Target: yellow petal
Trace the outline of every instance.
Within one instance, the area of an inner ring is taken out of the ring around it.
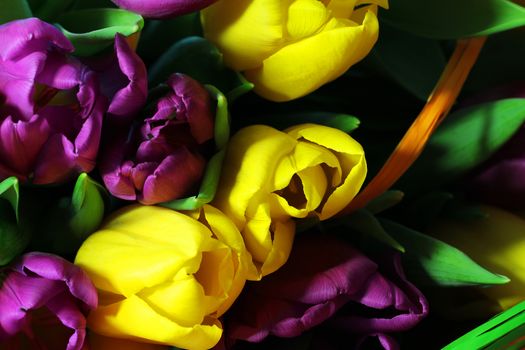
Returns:
[[[348,68],[362,59],[369,53],[378,38],[378,22],[375,13],[368,11],[362,25],[354,26],[347,25],[343,27],[335,25],[336,29],[324,30],[318,34],[285,46],[264,60],[262,67],[246,70],[245,74],[248,79],[255,84],[254,91],[265,98],[275,101],[286,101],[306,95],[343,74]],[[336,19],[332,19],[326,26],[333,29],[335,23],[342,23]]]
[[[99,231],[90,236],[83,244],[76,255],[75,263],[84,269],[98,288],[112,293],[129,296],[147,287],[152,287],[172,279],[178,271],[183,270],[188,273],[196,272],[200,263],[200,248],[212,234],[206,227],[187,216],[169,209],[150,206],[131,206],[119,212]]]
[[[201,11],[201,20],[205,37],[219,47],[224,56],[225,63],[234,69],[240,71],[257,67],[261,64],[263,60],[281,47],[284,42],[284,26],[286,19],[287,8],[291,0],[221,0]]]
[[[264,276],[276,271],[286,263],[291,251],[295,234],[295,222],[291,220],[285,222],[275,221],[272,225],[272,230],[274,238],[273,245],[266,259],[261,268],[261,274]]]
[[[136,296],[132,296],[120,302],[106,306],[100,306],[89,313],[88,320],[88,327],[97,333],[107,336],[140,341],[147,341],[184,348],[199,349],[210,349],[218,342],[222,334],[222,327],[219,321],[208,319],[209,323],[187,327],[182,326],[170,319],[168,315],[161,315],[143,300]]]
[[[160,313],[165,315],[178,324],[184,327],[191,327],[195,324],[200,324],[207,313],[206,306],[204,302],[204,292],[203,288],[195,278],[191,275],[184,274],[183,276],[179,276],[175,281],[169,281],[163,284],[142,290],[136,295],[150,305],[153,309]]]
[[[366,163],[362,146],[350,136],[338,129],[312,124],[302,124],[287,129],[286,132],[292,137],[296,139],[303,139],[316,144],[334,152],[338,159],[338,163],[341,168],[342,179],[335,173],[333,178],[340,181],[332,182],[333,191],[327,199],[320,212],[320,219],[324,220],[336,214],[342,209],[348,205],[355,196],[363,184],[367,171]]]
[[[288,40],[297,40],[311,35],[320,30],[320,29],[329,18],[329,14],[325,6],[317,0],[295,0],[290,6],[288,10],[287,27],[287,31],[289,36]]]
[[[233,221],[240,231],[244,230],[246,209],[259,193],[266,194],[272,192],[273,175],[281,159],[292,151],[297,142],[284,133],[270,127],[261,125],[254,125],[242,129],[235,134],[229,142],[218,189],[213,205],[219,209]],[[263,195],[262,200],[266,200]]]
[[[331,11],[331,15],[336,18],[350,18],[353,12],[356,5],[356,0],[332,0],[328,2],[327,8]]]

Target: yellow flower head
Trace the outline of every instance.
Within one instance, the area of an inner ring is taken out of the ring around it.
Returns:
[[[218,319],[233,302],[243,288],[249,270],[253,266],[238,229],[223,213],[208,205],[187,215],[166,208],[136,205],[125,208],[114,214],[104,226],[85,241],[78,252],[75,263],[84,269],[99,291],[99,307],[90,313],[87,326],[99,335],[171,345],[183,348],[206,349],[213,347],[221,337],[222,327]]]
[[[370,51],[377,40],[379,28],[376,12],[378,6],[388,7],[387,0],[221,0],[202,11],[201,17],[205,36],[223,51],[225,63],[236,70],[243,71],[248,79],[255,84],[255,92],[268,99],[276,101],[286,101],[303,96],[340,76],[351,66],[365,57]]]
[[[475,261],[492,272],[504,275],[510,278],[510,283],[478,289],[486,296],[500,305],[502,309],[507,309],[525,299],[525,219],[495,207],[483,206],[482,211],[487,214],[487,218],[467,221],[451,220],[441,220],[433,224],[429,230],[434,236],[456,247],[466,253]]]
[[[233,220],[243,235],[247,248],[251,254],[259,270],[259,276],[250,276],[249,279],[257,279],[276,270],[286,262],[292,245],[295,231],[295,224],[292,218],[304,218],[310,216],[316,216],[323,220],[334,215],[351,201],[360,188],[366,175],[366,164],[362,147],[349,135],[337,129],[313,124],[301,124],[282,132],[268,126],[254,125],[242,129],[233,136],[228,147],[218,191],[213,203]]]

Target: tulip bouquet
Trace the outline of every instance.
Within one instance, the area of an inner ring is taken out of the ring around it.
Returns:
[[[425,0],[1,0],[0,5],[0,350],[339,349],[516,349],[524,346],[525,332],[525,100],[525,2],[516,0]]]

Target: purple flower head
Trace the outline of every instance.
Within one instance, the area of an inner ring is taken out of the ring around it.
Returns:
[[[76,172],[90,172],[94,167],[99,145],[103,115],[107,105],[106,98],[101,94],[96,76],[90,69],[69,55],[73,50],[73,46],[61,32],[51,25],[35,18],[10,22],[0,26],[0,128],[0,180],[14,175],[22,181],[31,181],[37,184],[47,184],[63,181]]]
[[[80,268],[57,256],[35,252],[23,255],[11,266],[4,269],[0,281],[0,348],[12,350],[29,348],[46,349],[60,349],[73,350],[82,349],[86,333],[86,318],[88,311],[97,307],[97,294],[96,290],[87,276]]]
[[[390,344],[395,344],[387,334],[406,330],[416,325],[428,312],[427,302],[423,295],[411,284],[405,278],[401,268],[399,256],[390,256],[386,264],[379,266],[344,241],[328,236],[311,235],[297,239],[288,261],[281,269],[262,280],[247,286],[229,314],[226,315],[226,338],[260,342],[270,335],[281,337],[295,337],[316,326],[322,324],[331,329],[345,332],[348,339],[348,334],[354,334],[355,342],[370,336],[377,336],[385,348],[393,348]]]
[[[192,193],[200,182],[206,163],[205,151],[214,134],[214,118],[210,96],[206,89],[193,79],[183,74],[173,74],[167,82],[170,91],[154,102],[151,112],[147,112],[148,117],[135,123],[130,132],[109,135],[107,145],[102,153],[101,172],[105,185],[114,196],[128,200],[137,200],[144,204],[152,204],[173,200]]]
[[[200,10],[212,4],[218,0],[141,0],[111,0],[119,7],[138,13],[144,17],[155,18],[165,18],[178,16]]]

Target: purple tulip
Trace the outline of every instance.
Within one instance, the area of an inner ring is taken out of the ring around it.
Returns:
[[[87,276],[80,268],[57,256],[36,252],[26,254],[12,265],[0,272],[0,332],[0,348],[12,350],[23,349],[60,349],[73,350],[82,349],[86,333],[86,318],[88,311],[97,307],[97,294],[96,290]]]
[[[138,13],[145,17],[154,18],[162,18],[173,17],[200,10],[212,4],[218,0],[137,0],[112,0],[116,5],[127,10]]]
[[[350,339],[348,334],[353,334],[354,346],[368,336],[378,337],[382,345],[387,349],[394,349],[396,344],[387,334],[407,330],[416,325],[428,312],[428,304],[424,297],[404,276],[398,255],[391,256],[379,266],[345,242],[330,236],[300,236],[296,241],[288,261],[281,269],[260,281],[248,285],[225,320],[226,338],[257,342],[261,341],[270,335],[281,337],[294,337],[321,324],[332,331],[336,330],[345,332],[345,338]]]
[[[472,198],[487,203],[511,209],[522,209],[525,205],[525,165],[525,124],[519,130],[513,137],[484,164],[479,168],[469,177],[468,190]],[[525,81],[521,81],[494,88],[468,101],[468,104],[472,104],[507,98],[525,98]]]
[[[211,99],[206,89],[193,79],[182,74],[173,74],[168,81],[169,91],[155,102],[153,107],[147,118],[136,122],[132,130],[112,134],[102,152],[101,172],[105,185],[114,196],[127,200],[137,200],[144,204],[152,204],[169,201],[195,192],[203,174],[206,163],[206,149],[214,134],[214,116],[212,112]]]
[[[103,115],[107,105],[106,98],[101,94],[96,76],[90,69],[69,55],[73,50],[73,46],[61,32],[53,26],[34,18],[10,22],[0,26],[0,180],[14,175],[22,181],[31,181],[36,184],[47,184],[63,181],[76,172],[90,172],[94,167],[99,145]]]

